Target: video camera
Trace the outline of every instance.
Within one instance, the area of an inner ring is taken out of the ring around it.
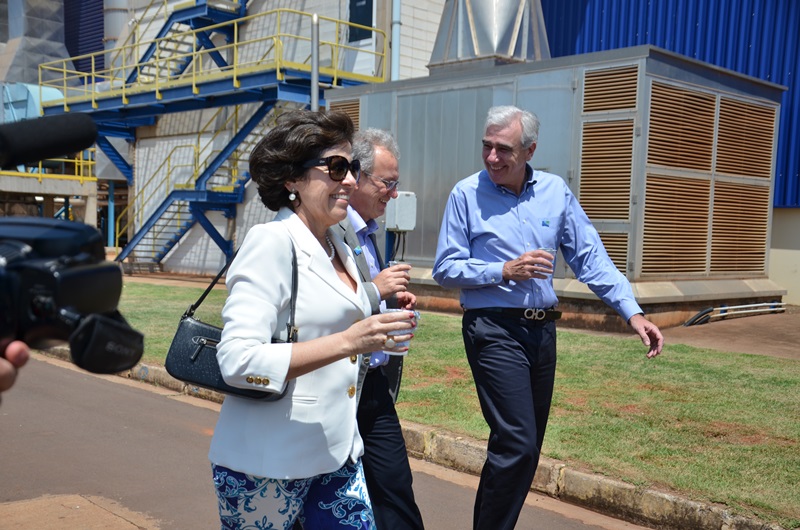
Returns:
[[[54,341],[69,341],[72,361],[79,367],[94,373],[115,373],[131,368],[137,364],[143,353],[143,335],[129,326],[117,308],[122,289],[122,272],[118,264],[106,261],[102,236],[97,229],[81,223],[32,217],[0,218],[0,341],[23,340],[33,347],[47,347]]]
[[[51,219],[24,217],[0,218],[0,345],[19,338],[34,347],[47,347],[54,341],[68,341],[73,362],[85,370],[96,373],[115,373],[131,368],[137,364],[143,353],[143,335],[128,325],[117,309],[122,287],[122,272],[117,264],[106,261],[102,236],[98,230],[85,224]],[[86,149],[96,141],[97,128],[92,118],[86,114],[72,113],[38,118],[0,125],[0,168],[6,169]]]

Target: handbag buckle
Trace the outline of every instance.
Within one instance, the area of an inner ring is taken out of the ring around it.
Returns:
[[[540,321],[545,319],[546,315],[546,310],[540,308],[538,309],[530,308],[526,308],[523,314],[524,318],[531,320]]]

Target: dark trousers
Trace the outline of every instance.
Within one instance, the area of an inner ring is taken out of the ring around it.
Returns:
[[[536,322],[472,309],[464,314],[462,331],[466,350],[484,417],[490,428],[486,462],[482,471],[474,509],[473,529],[478,530],[510,530],[514,528],[523,504],[532,484],[540,454],[552,398],[556,364],[556,327],[553,321]]]
[[[400,424],[393,401],[389,393],[388,379],[380,368],[368,371],[361,394],[357,415],[359,430],[365,446],[365,451],[362,459],[368,491],[372,504],[377,530],[424,529],[422,518],[415,501],[412,486],[413,479]]]

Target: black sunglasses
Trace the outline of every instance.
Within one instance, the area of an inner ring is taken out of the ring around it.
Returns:
[[[361,168],[359,159],[349,161],[344,156],[338,155],[334,155],[318,159],[309,160],[303,164],[304,169],[322,166],[326,166],[328,170],[328,174],[331,179],[336,182],[342,182],[350,171],[353,175],[357,183],[360,178]]]

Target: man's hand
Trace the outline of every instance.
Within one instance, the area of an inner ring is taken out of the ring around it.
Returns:
[[[9,344],[0,346],[0,392],[8,390],[13,384],[17,376],[18,369],[25,365],[29,358],[30,352],[28,346],[24,343],[20,341],[14,341]]]
[[[652,358],[661,353],[664,342],[663,336],[658,327],[652,323],[641,314],[636,314],[630,318],[628,323],[631,327],[640,337],[644,345],[649,347],[647,354],[647,358]]]
[[[410,279],[410,272],[411,266],[405,263],[402,263],[386,268],[373,278],[372,281],[379,291],[381,299],[385,300],[395,293],[407,291]]]
[[[415,309],[416,305],[416,296],[412,293],[408,291],[404,291],[396,294],[396,300],[397,308],[409,310]]]
[[[536,250],[524,253],[520,257],[505,263],[502,270],[503,279],[507,281],[512,280],[517,282],[528,280],[533,278],[542,279],[547,279],[553,272],[553,263],[555,256],[547,251],[541,250]]]

